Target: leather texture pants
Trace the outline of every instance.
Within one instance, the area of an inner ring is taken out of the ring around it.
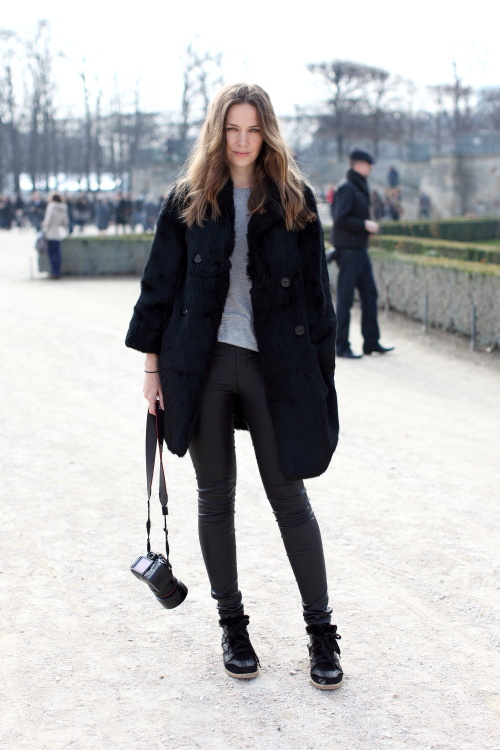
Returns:
[[[307,624],[329,623],[330,619],[325,563],[320,531],[302,480],[285,480],[279,467],[278,449],[271,417],[268,409],[258,352],[222,343],[218,343],[214,354],[210,376],[203,395],[196,429],[189,449],[198,484],[199,539],[212,590],[212,597],[216,600],[220,617],[231,617],[243,614],[242,596],[238,584],[234,514],[236,482],[236,461],[234,437],[235,399],[239,398],[252,440],[263,485],[279,526],[286,551],[301,594],[304,618]]]

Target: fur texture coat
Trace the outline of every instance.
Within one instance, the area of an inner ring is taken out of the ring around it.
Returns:
[[[338,440],[338,411],[334,382],[336,319],[328,279],[321,224],[317,218],[300,231],[287,231],[277,190],[269,195],[264,213],[250,216],[247,235],[249,252],[248,268],[254,324],[269,408],[276,432],[282,472],[287,479],[303,479],[319,475],[327,469]],[[180,456],[186,453],[195,427],[200,400],[209,375],[212,357],[229,287],[230,260],[234,245],[234,215],[233,188],[230,180],[218,196],[221,214],[217,219],[207,218],[202,226],[189,228],[181,221],[173,193],[168,197],[159,216],[156,233],[141,282],[141,292],[126,336],[126,345],[143,352],[157,353],[165,406],[165,439],[169,450]],[[235,427],[247,428],[238,403],[235,408]],[[316,212],[315,200],[310,188],[304,187],[307,204]]]

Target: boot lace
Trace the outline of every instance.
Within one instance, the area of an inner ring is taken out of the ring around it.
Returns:
[[[340,655],[340,649],[337,641],[341,639],[341,636],[332,630],[333,631],[328,631],[321,635],[314,635],[313,640],[313,653],[315,662],[315,666],[336,666],[335,657],[336,654]]]
[[[246,629],[247,623],[241,622],[226,626],[226,637],[228,645],[231,651],[232,658],[237,658],[244,660],[253,657],[260,666],[260,662],[251,644],[249,635]]]

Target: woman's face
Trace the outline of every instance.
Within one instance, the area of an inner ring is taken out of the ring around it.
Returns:
[[[247,103],[233,104],[227,112],[225,124],[226,144],[226,157],[231,169],[240,172],[247,171],[255,162],[261,150],[263,142],[257,109],[254,105]]]

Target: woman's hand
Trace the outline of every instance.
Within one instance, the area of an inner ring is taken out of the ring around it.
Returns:
[[[158,373],[145,373],[143,392],[145,398],[148,402],[149,410],[150,414],[156,414],[156,405],[157,397],[159,397],[160,408],[164,409],[163,395],[159,375]]]
[[[159,374],[158,356],[154,354],[147,354],[145,362],[145,372],[143,392],[144,396],[148,402],[149,412],[156,415],[156,403],[158,397],[160,408],[164,410],[164,405],[163,396]]]

